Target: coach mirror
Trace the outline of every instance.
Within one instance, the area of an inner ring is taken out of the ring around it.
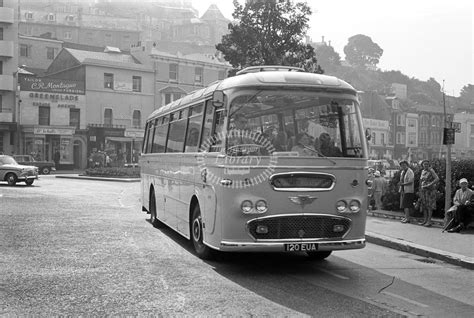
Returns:
[[[215,91],[214,91],[212,99],[212,105],[216,108],[220,108],[224,106],[224,98],[225,96],[223,91],[217,90]]]

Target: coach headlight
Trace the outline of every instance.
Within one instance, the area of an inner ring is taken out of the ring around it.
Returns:
[[[349,211],[352,213],[356,213],[360,211],[361,207],[361,203],[357,200],[351,200],[349,204]]]
[[[341,213],[345,212],[347,208],[347,204],[346,201],[342,200],[338,200],[340,201],[337,201],[336,206],[337,211]]]
[[[253,205],[252,201],[248,200],[244,200],[241,204],[241,208],[242,212],[246,214],[251,212],[253,209]]]
[[[258,200],[255,205],[255,208],[258,213],[263,213],[267,212],[268,208],[267,203],[265,200]]]

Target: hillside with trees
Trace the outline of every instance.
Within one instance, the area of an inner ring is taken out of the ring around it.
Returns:
[[[229,33],[223,36],[221,42],[215,46],[233,67],[230,77],[237,71],[249,66],[260,65],[285,65],[301,67],[308,71],[336,76],[348,82],[358,90],[375,92],[381,95],[390,95],[392,83],[403,84],[407,86],[407,99],[400,101],[405,109],[414,108],[418,105],[431,106],[439,106],[443,104],[442,85],[433,78],[423,81],[404,74],[396,70],[382,71],[376,67],[385,51],[367,35],[357,34],[350,37],[344,49],[344,61],[333,47],[324,43],[313,46],[308,44],[304,40],[309,27],[308,22],[312,11],[306,3],[288,0],[247,1],[242,6],[239,1],[234,0],[233,22],[228,25]],[[447,96],[447,103],[456,110],[474,112],[474,85],[468,84],[462,89],[460,97]]]

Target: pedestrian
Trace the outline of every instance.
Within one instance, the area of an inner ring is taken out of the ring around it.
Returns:
[[[58,149],[55,149],[55,154],[54,152],[53,161],[55,162],[55,166],[57,170],[58,169],[60,160],[60,153]]]
[[[431,166],[429,160],[423,160],[421,164],[422,168],[420,179],[419,193],[420,201],[420,209],[423,214],[423,221],[418,224],[427,227],[433,226],[431,221],[433,210],[436,210],[437,192],[436,186],[439,180],[439,177]]]
[[[379,170],[375,171],[374,176],[372,187],[372,191],[375,202],[375,206],[374,209],[382,209],[382,198],[386,191],[386,182],[384,177],[381,177],[381,174]]]
[[[469,224],[472,219],[474,212],[474,191],[468,188],[469,181],[465,178],[461,178],[459,182],[461,188],[456,191],[453,201],[454,201],[454,205],[458,208],[453,209],[454,217],[454,222],[452,222],[451,226],[447,231],[451,233],[455,232],[459,232],[465,228]]]
[[[414,188],[414,175],[413,171],[409,166],[407,160],[403,160],[400,162],[401,170],[401,175],[399,184],[400,200],[400,206],[404,211],[404,216],[401,220],[402,223],[410,223],[410,215],[412,211],[415,197]]]

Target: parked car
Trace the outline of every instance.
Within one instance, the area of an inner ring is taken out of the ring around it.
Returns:
[[[8,182],[8,185],[13,186],[18,182],[25,182],[26,185],[32,185],[35,179],[38,179],[38,168],[34,166],[30,166],[22,165],[18,164],[13,157],[6,155],[0,155],[0,181],[4,181]]]
[[[33,156],[29,155],[15,155],[13,156],[16,162],[22,165],[30,165],[38,167],[39,171],[39,173],[46,175],[50,173],[51,171],[55,171],[56,170],[54,161],[38,161],[33,158]]]

